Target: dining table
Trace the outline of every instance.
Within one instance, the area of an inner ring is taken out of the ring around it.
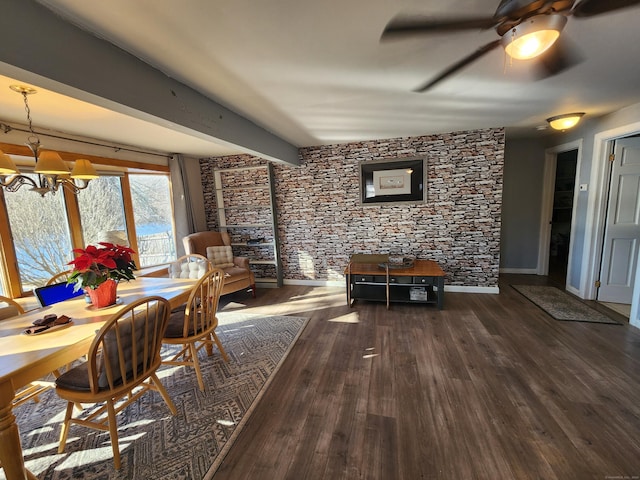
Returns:
[[[15,393],[23,387],[80,358],[86,354],[95,335],[107,319],[132,302],[148,296],[159,296],[168,300],[173,310],[186,302],[197,280],[139,276],[135,280],[118,283],[118,299],[115,305],[98,309],[87,303],[82,296],[49,306],[31,310],[19,316],[0,321],[0,461],[7,480],[20,480],[37,478],[25,467],[18,427],[12,408]],[[72,320],[66,325],[34,335],[25,334],[26,330],[33,326],[33,322],[49,314],[66,315]]]

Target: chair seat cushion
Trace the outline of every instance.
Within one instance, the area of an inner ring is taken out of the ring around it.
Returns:
[[[184,320],[184,316],[185,314],[184,307],[179,311],[175,311],[171,313],[167,328],[164,335],[165,338],[183,338]],[[194,333],[193,328],[187,335],[193,335]]]
[[[56,386],[68,390],[82,391],[91,392],[90,387],[88,371],[88,362],[84,362],[60,375],[55,381]],[[106,386],[100,386],[98,390],[101,391],[109,389],[108,385]],[[121,378],[115,382],[115,386],[121,385],[123,383]],[[137,370],[142,371],[142,365]]]
[[[68,390],[82,391],[91,392],[90,387],[88,369],[88,362],[84,362],[60,375],[55,381],[56,386]],[[99,386],[98,391],[110,390],[108,385],[106,386]],[[122,378],[121,378],[115,382],[114,387],[122,384]],[[138,372],[141,372],[143,369],[142,365],[138,365]],[[131,378],[134,374],[130,371],[127,377]]]
[[[55,380],[56,386],[69,390],[84,391],[90,392],[88,369],[88,364],[84,362],[79,365],[74,367],[62,374]]]
[[[247,269],[235,266],[227,268],[223,269],[225,273],[225,285],[239,281],[242,281],[251,278],[251,271]]]

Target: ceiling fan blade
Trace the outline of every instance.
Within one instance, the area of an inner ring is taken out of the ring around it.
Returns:
[[[465,57],[423,85],[413,90],[416,92],[423,92],[431,88],[438,83],[486,54],[501,45],[501,40],[495,40],[479,48],[471,54]]]
[[[577,47],[565,36],[561,36],[553,47],[546,52],[539,60],[536,66],[538,80],[557,75],[566,70],[580,63],[584,60],[584,55],[582,55]]]
[[[616,10],[630,7],[640,5],[640,0],[582,0],[573,9],[573,15],[579,18],[582,17],[588,17],[610,12]]]
[[[419,34],[430,34],[442,32],[449,32],[465,30],[484,30],[492,28],[499,23],[500,19],[493,17],[484,17],[453,19],[431,19],[424,17],[414,17],[401,16],[393,19],[388,23],[380,38],[384,40]]]

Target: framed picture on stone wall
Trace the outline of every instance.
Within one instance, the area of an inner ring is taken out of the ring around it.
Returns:
[[[426,201],[426,182],[425,178],[426,168],[426,160],[421,158],[401,158],[399,159],[392,159],[365,161],[360,163],[360,199],[362,205],[375,204],[400,203],[422,203]]]

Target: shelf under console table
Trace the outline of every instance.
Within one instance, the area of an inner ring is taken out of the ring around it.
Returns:
[[[439,310],[443,308],[444,296],[444,282],[446,274],[435,261],[417,259],[412,267],[388,269],[373,263],[352,263],[345,269],[347,294],[347,302],[352,307],[355,300],[359,299],[371,301],[386,301],[389,309],[389,302],[398,302],[436,304]]]

